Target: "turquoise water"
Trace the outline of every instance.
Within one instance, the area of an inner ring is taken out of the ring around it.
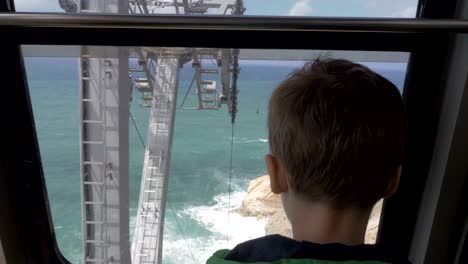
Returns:
[[[163,263],[202,263],[216,249],[231,246],[239,242],[264,235],[264,221],[251,218],[244,218],[234,212],[227,224],[229,163],[231,127],[227,111],[224,107],[215,111],[177,111],[176,118],[168,199],[174,209],[174,214],[168,209],[166,216]],[[28,79],[50,205],[58,244],[63,255],[73,263],[81,263],[81,218],[79,172],[79,143],[78,60],[70,58],[26,58]],[[239,207],[250,180],[265,174],[263,158],[268,151],[266,120],[267,101],[273,89],[292,70],[296,67],[297,63],[270,63],[243,61],[239,84],[239,110],[235,127],[233,165],[233,193],[231,199],[232,210]],[[135,128],[130,121],[130,231],[134,224],[140,184],[144,151]],[[373,63],[371,67],[385,76],[402,89],[405,73],[405,64],[377,64]],[[130,110],[145,141],[149,110],[138,107],[140,94],[134,93]],[[189,64],[182,69],[179,96],[179,102],[185,92],[193,73]],[[195,96],[192,92],[185,106],[195,105]],[[226,232],[230,233],[230,244],[226,244]],[[182,232],[177,227],[179,222]],[[195,257],[190,254],[189,247]]]

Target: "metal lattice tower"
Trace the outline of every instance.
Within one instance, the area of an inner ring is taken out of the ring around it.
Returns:
[[[175,114],[178,82],[180,69],[179,59],[176,55],[165,54],[157,59],[157,66],[153,91],[153,96],[149,124],[141,186],[138,211],[132,248],[132,263],[161,263],[162,255],[162,249],[161,245],[163,232],[163,224],[165,212],[166,197],[170,164],[170,158]]]
[[[130,50],[125,48],[113,47],[92,47],[82,46],[80,55],[81,163],[82,220],[83,240],[83,263],[162,263],[162,243],[171,153],[180,69],[184,64],[191,62],[195,72],[192,82],[196,87],[198,105],[192,108],[184,106],[185,99],[191,90],[190,86],[179,109],[203,110],[217,109],[226,103],[234,121],[237,107],[238,50],[225,49],[140,47]],[[242,0],[105,0],[101,1],[83,0],[58,0],[61,7],[68,12],[154,14],[168,13],[190,15],[214,14],[223,15],[242,15],[245,10]],[[141,107],[151,108],[141,183],[137,218],[131,250],[129,243],[129,219],[128,196],[129,192],[128,161],[128,131],[129,105],[132,87],[141,92]],[[129,68],[129,57],[138,59],[139,68]],[[204,68],[206,61],[216,61],[217,68]],[[144,77],[131,78],[135,72],[143,73]]]
[[[129,113],[128,104],[130,96],[128,73],[128,49],[116,47],[103,47],[82,46],[80,58],[80,107],[81,111],[80,142],[81,161],[82,235],[83,263],[130,263],[129,227],[128,223],[129,215],[128,200],[129,190],[128,137],[129,123],[128,117]],[[76,12],[122,13],[127,12],[128,8],[124,0],[110,0],[102,1],[80,0],[76,2]],[[75,5],[71,4],[69,9],[73,10]]]

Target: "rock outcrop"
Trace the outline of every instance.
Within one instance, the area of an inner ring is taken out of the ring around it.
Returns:
[[[367,228],[366,234],[365,241],[368,244],[372,244],[376,242],[377,234],[380,221],[380,219],[382,207],[383,200],[380,200],[374,207],[371,213]]]
[[[282,210],[282,206],[280,196],[272,193],[270,186],[270,181],[268,175],[266,175],[255,179],[250,182],[248,189],[247,194],[242,203],[240,210],[240,214],[243,216],[268,217],[276,213],[277,211]]]
[[[292,231],[291,226],[282,208],[282,204],[280,196],[272,193],[270,187],[270,183],[268,175],[266,175],[252,180],[249,186],[247,194],[243,201],[239,211],[242,216],[247,216],[267,219],[267,223],[265,227],[265,234],[278,234],[290,237],[292,236]],[[380,217],[382,205],[382,201],[379,201],[372,211],[368,226],[366,236],[366,243],[375,243]]]

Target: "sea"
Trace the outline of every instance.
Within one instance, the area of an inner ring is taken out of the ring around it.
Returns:
[[[231,143],[231,122],[226,106],[218,110],[177,110],[172,150],[167,209],[164,228],[163,264],[188,263],[204,263],[209,256],[218,249],[231,248],[238,243],[264,235],[265,220],[241,216],[238,211],[251,180],[266,174],[263,157],[269,152],[266,122],[268,100],[275,87],[295,69],[301,66],[304,62],[266,61],[247,61],[240,61],[241,70],[239,78],[238,111],[234,127],[232,169],[230,163]],[[79,107],[79,64],[77,58],[55,58],[27,57],[25,62],[28,81],[50,207],[57,243],[62,254],[72,263],[82,263],[80,186]],[[140,133],[145,143],[148,126],[149,109],[139,107],[141,94],[133,90],[130,110],[136,125],[129,121],[130,181],[130,232],[133,233],[137,209],[144,154],[144,148],[139,137]],[[402,90],[406,72],[406,63],[364,63],[390,80]],[[179,106],[186,93],[193,77],[193,69],[189,62],[181,71],[178,98]],[[193,88],[189,92],[184,107],[196,107],[196,95]],[[231,188],[229,182],[229,175],[232,170]],[[206,62],[213,68],[215,62]],[[136,60],[129,63],[135,66]],[[231,212],[228,220],[228,208]]]

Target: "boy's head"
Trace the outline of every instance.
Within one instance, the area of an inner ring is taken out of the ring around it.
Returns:
[[[336,208],[370,208],[380,199],[393,194],[398,184],[403,151],[405,129],[404,106],[399,91],[391,82],[364,66],[345,60],[316,60],[293,72],[274,92],[270,100],[268,121],[269,139],[271,154],[266,156],[266,161],[271,180],[272,190],[276,193],[292,193],[303,202],[321,202]]]

